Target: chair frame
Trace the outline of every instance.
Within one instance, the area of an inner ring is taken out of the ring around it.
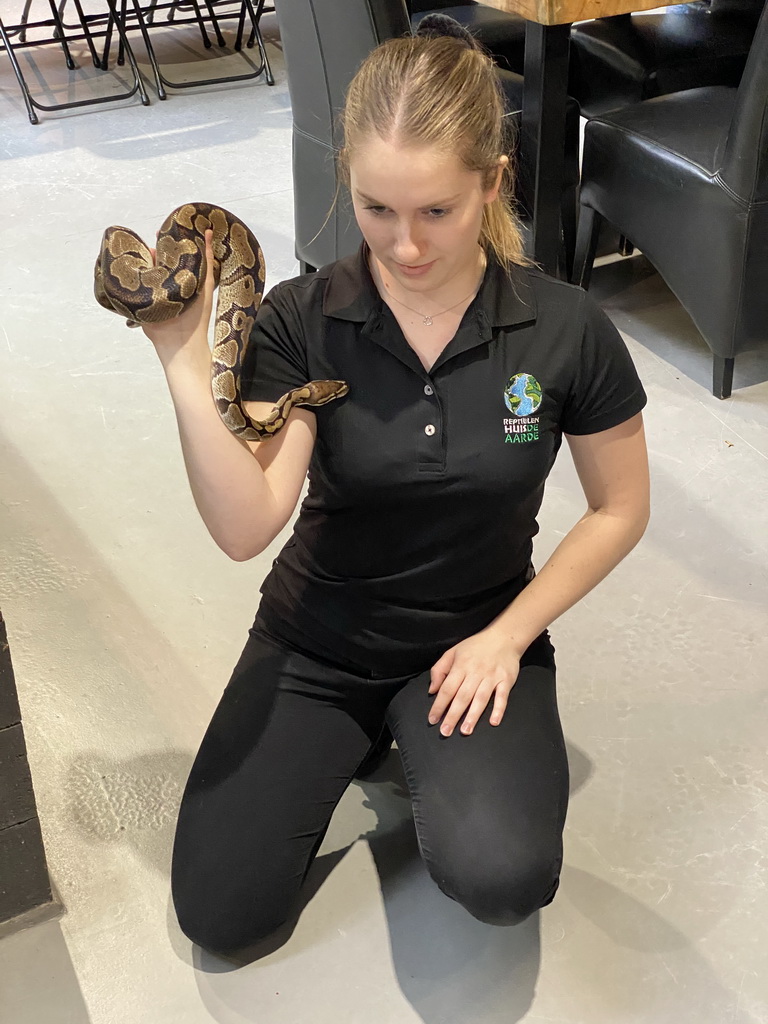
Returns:
[[[29,20],[33,0],[25,0],[19,24],[0,26],[0,51],[6,50],[21,91],[30,121],[34,125],[40,123],[36,110],[50,112],[127,99],[138,93],[144,106],[150,102],[128,35],[130,31],[141,31],[159,98],[167,99],[166,88],[183,89],[257,79],[264,73],[268,86],[275,82],[259,23],[262,13],[274,13],[274,5],[262,0],[239,0],[239,10],[232,10],[237,0],[150,0],[142,6],[139,0],[115,0],[105,0],[107,12],[85,15],[80,0],[73,0],[79,22],[66,22],[66,0],[48,0],[52,17],[45,20]],[[120,94],[58,104],[44,104],[33,98],[14,50],[55,43],[61,45],[69,70],[77,68],[68,46],[70,42],[86,40],[95,69],[107,71],[113,34],[117,35],[118,48],[117,63],[121,67],[128,61],[133,75],[133,88]],[[206,29],[206,21],[211,24],[217,45],[224,47],[226,43],[219,24],[220,20],[239,19],[234,50],[240,52],[245,37],[246,19],[250,19],[250,31],[245,42],[246,48],[258,47],[260,55],[258,67],[246,73],[176,83],[163,74],[154,52],[148,29],[155,21],[156,15],[164,9],[168,12],[167,21],[177,24],[198,23],[204,47],[210,49],[213,45]],[[53,29],[50,39],[29,40],[27,34],[31,29]],[[95,43],[96,38],[104,38],[104,51],[99,55]]]
[[[132,9],[129,9],[129,0],[120,0],[119,18],[124,32],[135,30],[140,31],[150,64],[159,100],[167,99],[167,89],[179,90],[217,84],[253,80],[264,74],[267,85],[272,86],[275,82],[259,23],[261,17],[265,10],[266,0],[240,0],[240,10],[236,13],[222,13],[215,10],[216,4],[232,2],[232,0],[203,0],[208,16],[212,23],[219,47],[226,45],[218,23],[219,18],[239,18],[234,51],[241,52],[246,16],[250,18],[251,28],[246,47],[251,49],[256,42],[260,55],[260,62],[253,71],[241,74],[199,79],[187,82],[174,81],[164,74],[158,61],[151,41],[149,29],[155,22],[155,14],[163,9],[168,11],[168,21],[180,24],[196,21],[200,29],[204,47],[208,48],[212,45],[205,29],[205,21],[198,0],[167,0],[161,3],[156,0],[151,0],[146,10],[142,7],[141,0],[130,0]],[[176,19],[175,14],[181,7],[192,7],[193,13],[192,18]],[[110,15],[107,25],[107,54],[111,41],[112,25],[117,20]],[[117,64],[121,63],[123,46],[121,38]],[[110,6],[116,11],[116,4]],[[134,19],[133,25],[129,19]]]
[[[138,93],[143,106],[150,104],[132,49],[121,26],[118,30],[133,74],[133,88],[120,94],[54,104],[45,104],[33,98],[14,50],[56,43],[61,45],[68,69],[74,71],[77,67],[69,49],[63,20],[54,0],[49,0],[51,19],[29,22],[31,0],[27,0],[22,15],[22,21],[19,25],[5,26],[0,18],[0,42],[7,53],[20,88],[31,124],[36,125],[40,122],[36,111],[53,112],[78,108],[129,99]],[[69,41],[86,40],[95,68],[107,71],[106,57],[99,59],[87,18],[82,9],[81,0],[73,0],[80,19],[80,34],[69,37]],[[28,29],[54,28],[53,38],[30,42],[26,37]],[[105,0],[109,10],[113,12],[115,0]],[[14,44],[11,37],[16,34],[20,39]]]

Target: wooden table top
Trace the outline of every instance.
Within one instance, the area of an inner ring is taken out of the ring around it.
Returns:
[[[501,10],[519,15],[527,20],[546,25],[555,25],[639,11],[651,10],[659,8],[659,0],[482,0],[487,4]]]

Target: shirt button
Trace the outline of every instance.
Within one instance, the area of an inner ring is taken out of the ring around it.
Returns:
[[[425,395],[430,396],[434,394],[433,388],[429,385],[425,385],[424,390]]]
[[[425,434],[429,436],[433,436],[436,429],[434,425],[428,424],[425,428]]]

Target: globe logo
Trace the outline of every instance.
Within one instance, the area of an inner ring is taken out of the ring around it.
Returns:
[[[511,377],[504,393],[504,401],[510,412],[519,417],[530,416],[536,413],[542,403],[542,389],[535,377],[527,373],[519,373]]]

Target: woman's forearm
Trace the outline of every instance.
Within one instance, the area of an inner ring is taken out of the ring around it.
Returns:
[[[267,546],[281,527],[273,495],[261,466],[248,446],[231,433],[219,417],[211,391],[210,378],[210,353],[206,337],[202,336],[193,338],[183,349],[160,354],[175,409],[185,464],[194,500],[202,518],[212,537],[225,553],[238,560],[251,557]]]
[[[542,631],[601,582],[636,545],[644,533],[649,518],[644,511],[632,516],[616,515],[606,511],[590,509],[565,537],[533,580],[487,628],[500,633],[512,640],[521,654]]]

